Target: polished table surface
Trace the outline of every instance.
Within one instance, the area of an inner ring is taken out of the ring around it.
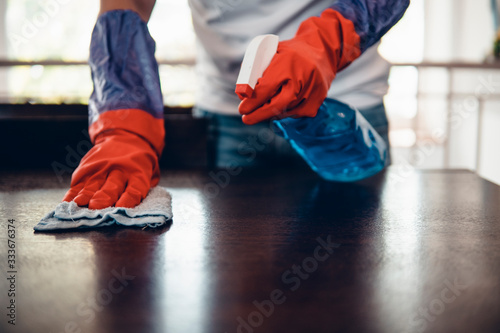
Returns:
[[[99,230],[53,233],[33,233],[33,226],[60,201],[69,183],[69,178],[61,182],[49,171],[4,172],[0,174],[0,265],[2,272],[0,283],[0,332],[86,332],[93,333],[116,332],[476,332],[500,332],[500,187],[466,171],[404,171],[393,168],[386,173],[358,184],[337,184],[322,182],[312,172],[292,171],[282,173],[272,170],[253,172],[164,171],[161,183],[172,192],[174,217],[171,226],[158,229],[110,228]],[[9,219],[14,219],[16,250],[15,302],[16,326],[8,325],[9,287],[7,260]]]

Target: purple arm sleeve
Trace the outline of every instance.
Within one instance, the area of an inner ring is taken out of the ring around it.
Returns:
[[[112,110],[131,109],[143,110],[158,119],[163,118],[163,102],[157,63],[154,56],[155,50],[155,43],[149,33],[146,23],[142,21],[138,14],[129,10],[118,10],[105,13],[98,18],[91,39],[89,63],[91,68],[94,85],[94,89],[89,102],[89,124],[93,123],[101,113]]]
[[[356,32],[360,38],[360,50],[363,52],[378,41],[388,30],[400,20],[409,5],[410,0],[340,0],[330,7],[338,12],[343,16],[353,22]]]

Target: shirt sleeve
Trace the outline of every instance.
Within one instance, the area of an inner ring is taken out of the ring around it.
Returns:
[[[349,20],[354,24],[355,32],[359,37],[360,44],[359,46],[361,53],[378,41],[386,32],[400,20],[409,5],[410,0],[339,0],[330,8],[340,13],[345,18]]]

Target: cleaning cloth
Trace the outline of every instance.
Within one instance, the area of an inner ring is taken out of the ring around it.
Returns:
[[[157,186],[151,189],[145,199],[137,206],[133,208],[113,207],[97,210],[92,210],[84,207],[80,207],[74,202],[62,202],[51,212],[43,218],[33,229],[37,231],[49,231],[66,229],[87,228],[94,228],[108,226],[115,224],[118,225],[142,227],[158,227],[164,225],[172,219],[171,195],[165,188]]]

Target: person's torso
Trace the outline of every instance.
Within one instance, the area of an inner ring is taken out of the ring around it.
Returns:
[[[247,46],[254,37],[263,34],[276,34],[283,40],[292,38],[301,23],[311,16],[317,16],[336,1],[328,0],[189,0],[193,19],[193,23],[197,36],[197,74],[200,82],[197,91],[197,106],[202,109],[218,113],[237,114],[237,107],[240,101],[234,92],[236,80],[240,69],[241,62]],[[359,108],[380,104],[387,88],[388,63],[379,56],[375,46],[367,51],[350,66],[338,74],[331,87],[328,97],[335,98]]]

